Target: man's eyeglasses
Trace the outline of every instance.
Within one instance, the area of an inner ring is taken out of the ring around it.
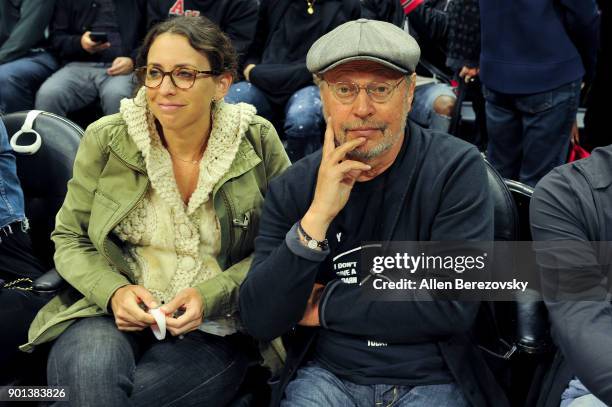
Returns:
[[[385,82],[371,82],[364,86],[362,86],[352,82],[338,82],[332,83],[325,81],[328,85],[337,99],[344,104],[352,103],[357,97],[361,89],[364,89],[369,96],[374,102],[383,103],[389,100],[394,91],[407,76],[404,76],[394,84]]]
[[[204,78],[218,75],[218,72],[209,70],[198,70],[193,68],[183,67],[178,67],[168,72],[164,71],[159,68],[152,66],[147,66],[136,69],[136,71],[146,88],[158,88],[162,83],[166,75],[170,76],[171,81],[175,87],[182,89],[188,89],[194,86],[196,78]]]

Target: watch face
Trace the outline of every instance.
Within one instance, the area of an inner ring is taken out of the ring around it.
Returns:
[[[311,249],[316,249],[318,246],[318,242],[316,240],[312,239],[308,241],[307,246]]]

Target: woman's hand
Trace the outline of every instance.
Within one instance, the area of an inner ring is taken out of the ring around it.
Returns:
[[[198,290],[194,288],[187,288],[180,291],[174,299],[160,308],[166,315],[166,328],[174,337],[197,329],[202,324],[203,320],[204,302]],[[185,311],[180,316],[176,318],[172,316],[178,310]]]
[[[140,331],[156,323],[155,318],[140,307],[142,303],[149,309],[158,307],[152,294],[142,286],[136,285],[128,285],[117,289],[111,298],[111,307],[115,318],[115,322],[119,330],[124,331]]]

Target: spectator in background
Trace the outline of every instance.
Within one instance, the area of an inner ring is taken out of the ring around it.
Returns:
[[[564,163],[567,156],[571,129],[576,117],[582,79],[592,77],[595,67],[598,38],[599,17],[595,0],[517,0],[510,3],[500,0],[480,0],[482,43],[480,63],[480,73],[485,98],[488,134],[488,159],[505,178],[515,179],[532,186],[553,168]]]
[[[43,49],[46,45],[45,31],[53,11],[55,0],[25,0],[21,1],[0,1],[0,112],[7,113],[23,110],[32,109],[36,92],[43,81],[58,69],[58,64],[54,57]]]
[[[32,292],[3,288],[5,285],[22,287],[30,284],[12,284],[18,279],[34,279],[40,276],[46,270],[42,262],[33,255],[32,243],[28,234],[28,223],[24,209],[24,198],[16,171],[15,157],[10,146],[5,126],[0,119],[0,333],[0,364],[3,368],[0,374],[0,383],[10,380],[15,373],[13,369],[7,368],[15,359],[18,353],[18,345],[26,341],[29,324],[36,314],[49,298],[37,295]]]
[[[321,147],[321,129],[323,121],[318,87],[313,84],[312,76],[306,68],[305,62],[308,49],[322,35],[343,23],[360,17],[360,0],[331,0],[309,1],[277,0],[261,0],[256,36],[247,56],[243,73],[246,81],[239,82],[232,86],[226,98],[230,103],[245,102],[255,105],[260,115],[277,122],[284,117],[283,131],[285,136],[287,153],[293,162]]]
[[[155,24],[169,17],[183,15],[204,16],[219,26],[221,30],[229,36],[239,56],[239,66],[241,66],[255,35],[257,20],[258,4],[256,0],[147,0],[147,24],[149,29]]]
[[[145,23],[145,0],[140,0],[58,0],[52,20],[50,38],[52,47],[64,66],[43,83],[36,96],[36,108],[65,116],[70,112],[80,109],[100,99],[102,110],[105,115],[119,112],[119,100],[132,95],[133,83],[132,76],[136,52],[144,33]],[[91,32],[102,32],[106,34],[106,41],[102,38],[91,38]]]
[[[415,92],[415,99],[409,117],[423,127],[448,132],[451,124],[451,117],[455,107],[456,96],[451,86],[447,83],[441,83],[438,78],[446,78],[450,80],[452,73],[446,66],[446,60],[448,29],[447,0],[413,0],[409,1],[389,0],[364,0],[362,15],[367,18],[386,21],[394,24],[401,28],[407,27],[410,34],[417,40],[422,51],[422,55],[417,72],[417,80]]]
[[[596,149],[590,157],[555,168],[540,181],[535,189],[530,205],[531,229],[542,281],[543,295],[549,312],[553,337],[559,351],[542,387],[539,405],[546,406],[559,405],[563,407],[602,407],[612,405],[612,305],[610,301],[609,277],[612,270],[612,252],[610,244],[612,237],[612,146]]]
[[[460,101],[465,98],[472,101],[472,107],[475,113],[476,125],[475,133],[471,135],[460,134],[459,136],[476,144],[480,150],[486,150],[487,140],[485,105],[479,74],[480,42],[481,42],[479,0],[452,0],[448,7],[448,49],[446,63],[458,77],[459,83],[458,91]]]

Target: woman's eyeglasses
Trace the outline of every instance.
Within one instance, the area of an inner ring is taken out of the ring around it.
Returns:
[[[157,67],[151,66],[146,66],[137,69],[136,72],[144,84],[145,87],[154,89],[160,87],[166,75],[170,76],[171,81],[175,87],[182,89],[188,89],[194,86],[196,78],[205,78],[218,75],[218,72],[209,70],[198,70],[193,68],[183,67],[179,67],[167,72]]]

